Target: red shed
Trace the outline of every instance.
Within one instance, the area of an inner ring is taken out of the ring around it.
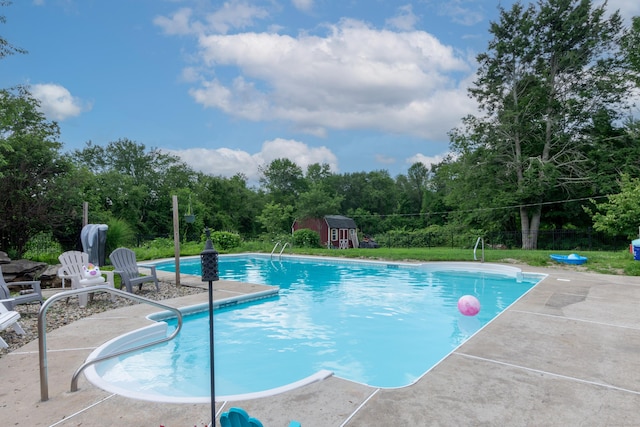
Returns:
[[[356,223],[353,219],[344,216],[336,215],[328,215],[321,218],[310,218],[299,220],[295,220],[292,226],[292,232],[301,229],[310,229],[319,233],[321,245],[331,248],[338,248],[342,249],[355,248],[359,246]]]

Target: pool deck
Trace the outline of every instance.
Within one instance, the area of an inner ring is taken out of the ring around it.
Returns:
[[[562,268],[550,269],[521,266],[524,272],[548,273],[546,279],[411,386],[397,389],[378,389],[333,377],[279,395],[240,402],[217,402],[217,412],[239,405],[268,427],[285,427],[293,418],[305,427],[354,426],[639,426],[640,390],[640,277],[591,274]],[[93,349],[114,337],[147,324],[145,316],[159,309],[149,306],[138,305],[112,310],[77,321],[47,334],[49,387],[49,400],[42,402],[40,398],[38,343],[34,342],[0,358],[0,418],[2,426],[153,426],[177,427],[206,426],[210,420],[211,405],[153,403],[126,398],[98,389],[81,376],[77,393],[69,392],[71,376]],[[263,286],[224,281],[215,282],[215,299],[258,291]],[[164,301],[176,308],[207,301],[205,293]]]

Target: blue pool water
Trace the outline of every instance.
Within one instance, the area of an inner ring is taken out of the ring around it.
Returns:
[[[323,370],[328,370],[343,378],[377,387],[399,387],[411,384],[459,345],[539,282],[545,276],[514,273],[515,269],[490,271],[491,267],[484,263],[480,271],[462,271],[457,264],[425,264],[419,265],[361,262],[287,257],[277,261],[258,255],[245,256],[221,256],[219,269],[221,279],[280,286],[279,296],[215,310],[215,352],[216,396],[225,396],[257,392],[283,386]],[[159,395],[209,397],[208,311],[186,316],[183,329],[176,340],[98,365],[97,370],[104,380],[126,389],[135,387]],[[477,296],[483,307],[476,317],[465,317],[457,311],[457,299],[466,294]],[[181,261],[181,273],[199,275],[200,259]],[[157,269],[171,271],[172,263],[158,264]],[[474,268],[474,264],[465,264],[465,269]]]

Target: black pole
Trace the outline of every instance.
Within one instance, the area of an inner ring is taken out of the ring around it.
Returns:
[[[211,392],[211,426],[213,427],[215,424],[215,380],[214,357],[214,324],[213,301],[213,283],[211,280],[208,282],[209,300],[209,327],[210,335],[209,333],[210,349],[210,384]]]
[[[214,248],[210,236],[210,230],[207,228],[205,232],[207,239],[205,244],[205,248],[201,253],[201,265],[202,281],[208,281],[209,303],[209,320],[210,360],[210,376],[211,398],[211,426],[215,426],[215,380],[214,357],[214,320],[213,297],[213,281],[219,280],[218,269],[218,253]]]

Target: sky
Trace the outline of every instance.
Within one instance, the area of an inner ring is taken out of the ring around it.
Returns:
[[[64,152],[84,148],[89,141],[98,146],[124,138],[177,155],[196,170],[227,178],[242,172],[250,182],[257,182],[261,167],[278,158],[289,158],[305,170],[310,163],[328,163],[335,174],[387,170],[392,177],[405,173],[414,162],[438,163],[449,151],[448,132],[460,124],[462,117],[479,112],[467,90],[474,79],[476,55],[487,50],[489,24],[498,18],[498,5],[509,9],[514,0],[228,0],[17,0],[0,10],[7,22],[0,25],[0,35],[29,54],[9,56],[0,61],[0,88],[27,84],[48,119],[59,122]],[[639,0],[609,0],[608,10],[619,10],[627,21],[640,13]]]

